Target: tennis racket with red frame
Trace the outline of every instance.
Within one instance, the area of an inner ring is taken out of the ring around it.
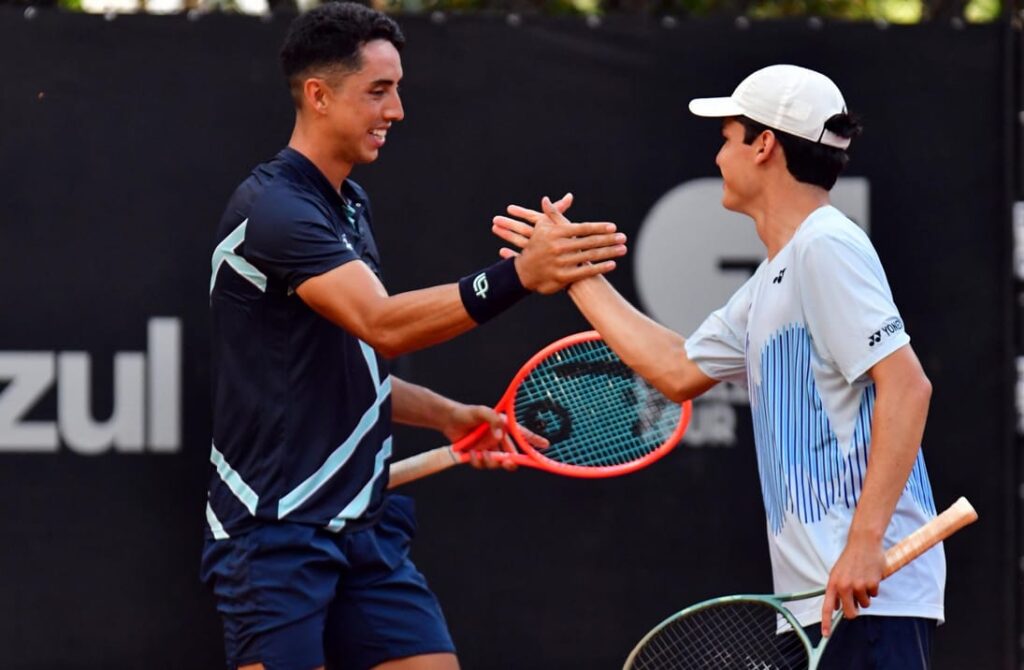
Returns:
[[[673,449],[683,436],[692,413],[690,400],[681,405],[671,401],[624,364],[594,330],[567,336],[537,352],[519,371],[494,409],[506,415],[508,432],[519,452],[494,454],[496,458],[562,475],[591,478],[617,476],[635,471],[656,461]],[[391,465],[389,489],[469,461],[468,451],[488,428],[485,423],[454,444],[424,452]],[[529,443],[523,432],[523,428],[546,439],[550,445],[540,450]]]

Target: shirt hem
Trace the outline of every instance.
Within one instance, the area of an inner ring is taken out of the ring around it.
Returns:
[[[944,622],[944,606],[940,605],[909,602],[884,602],[880,603],[872,602],[871,606],[860,610],[861,616],[884,616],[915,617],[935,620],[940,624]],[[802,627],[821,623],[821,607],[823,603],[823,596],[813,600],[814,606],[805,608],[798,612],[791,607],[788,608]]]
[[[289,516],[284,519],[279,519],[259,517],[251,517],[242,522],[231,524],[221,524],[228,537],[220,539],[229,539],[245,535],[261,527],[284,525],[306,526],[325,530],[334,517],[327,518],[315,517],[305,518],[301,516]],[[383,515],[386,507],[387,497],[381,497],[374,508],[355,519],[347,519],[344,527],[340,530],[341,534],[357,532],[376,525]],[[210,541],[218,541],[207,524],[204,530],[204,537]]]

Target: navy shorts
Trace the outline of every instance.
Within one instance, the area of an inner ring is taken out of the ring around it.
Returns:
[[[931,651],[936,621],[922,618],[861,615],[853,619],[840,621],[828,643],[819,666],[820,670],[928,670],[931,666]],[[804,628],[813,643],[820,641],[820,624]]]
[[[308,670],[324,665],[333,670],[363,670],[393,659],[428,653],[455,652],[438,601],[408,556],[410,542],[415,532],[413,500],[403,496],[388,496],[378,523],[365,529],[338,534],[316,527],[291,523],[269,524],[237,537],[205,541],[201,571],[203,581],[212,588],[223,622],[228,669],[259,662],[269,670]]]

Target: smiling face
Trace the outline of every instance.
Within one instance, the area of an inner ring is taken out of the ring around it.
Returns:
[[[368,42],[360,47],[361,67],[357,70],[328,79],[328,84],[317,91],[312,97],[314,107],[322,122],[323,138],[331,148],[334,158],[349,165],[368,163],[376,160],[386,140],[387,131],[393,123],[402,120],[404,113],[398,89],[403,74],[399,52],[390,41],[379,39]]]

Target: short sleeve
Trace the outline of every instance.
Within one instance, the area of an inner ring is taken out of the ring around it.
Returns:
[[[812,339],[818,351],[835,365],[848,383],[853,383],[877,363],[910,341],[895,303],[880,261],[869,241],[828,235],[823,235],[807,241],[797,253],[798,273],[804,316]]]
[[[293,290],[308,279],[360,258],[345,235],[336,229],[329,218],[317,205],[300,195],[288,191],[268,189],[254,206],[247,225],[244,256],[263,272],[280,280]]]
[[[686,355],[708,376],[719,381],[729,381],[743,386],[747,386],[746,357],[746,343],[748,318],[751,304],[751,295],[757,272],[730,299],[726,305],[710,314],[692,335],[685,342]]]

